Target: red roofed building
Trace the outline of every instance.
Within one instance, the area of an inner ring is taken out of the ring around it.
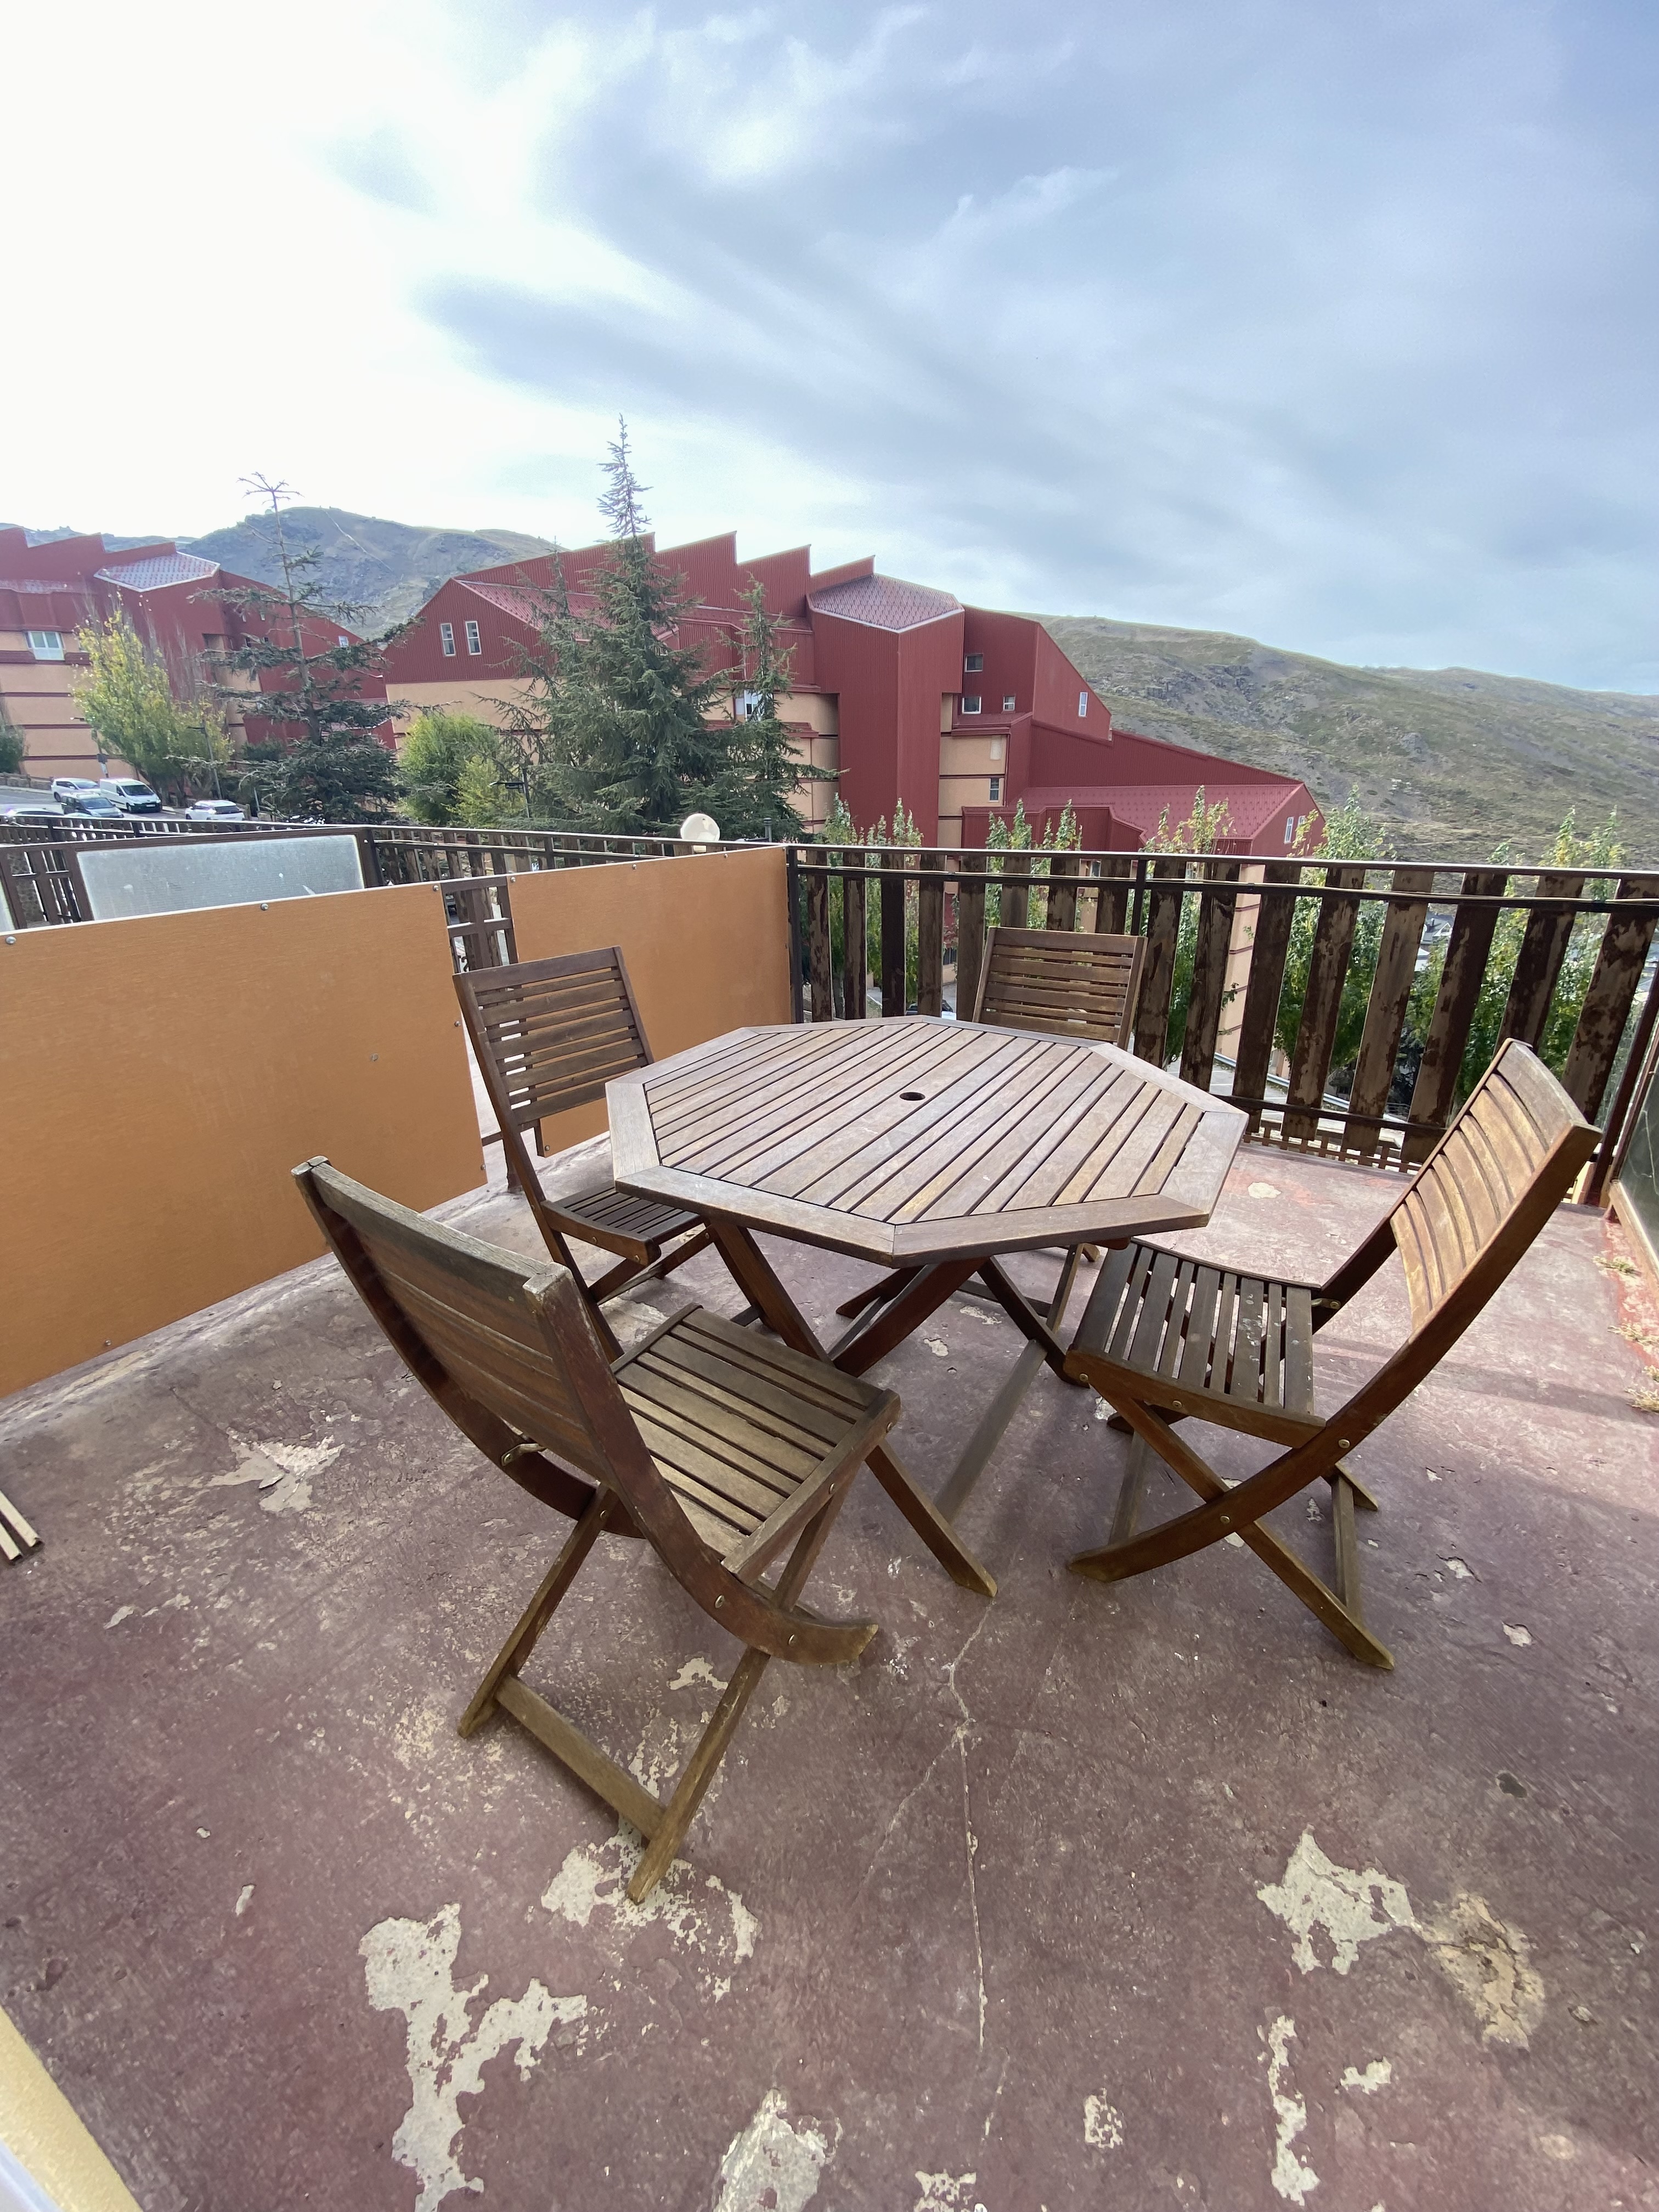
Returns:
[[[1229,811],[1225,850],[1260,856],[1285,854],[1303,832],[1316,838],[1323,820],[1306,786],[1296,780],[1115,729],[1110,712],[1038,621],[963,605],[947,592],[878,574],[869,558],[813,575],[807,547],[739,563],[732,533],[665,550],[659,556],[697,602],[679,627],[680,645],[703,644],[708,668],[738,672],[744,593],[757,578],[793,657],[791,690],[778,707],[803,758],[834,771],[838,782],[803,785],[800,810],[821,823],[838,793],[861,829],[892,814],[902,799],[928,843],[984,845],[991,821],[1022,803],[1038,832],[1069,803],[1080,817],[1085,848],[1139,849],[1166,815],[1172,826],[1188,818],[1197,791]],[[400,720],[424,707],[448,707],[491,719],[495,702],[516,692],[556,576],[551,556],[456,576],[440,587],[386,659],[388,688]],[[594,603],[586,581],[610,550],[599,544],[561,556],[573,611],[589,613]]]
[[[263,627],[247,611],[224,605],[215,592],[252,588],[252,581],[164,541],[123,550],[110,550],[99,534],[31,543],[22,529],[0,527],[0,711],[25,739],[24,773],[40,780],[64,775],[96,778],[101,771],[98,739],[76,713],[73,685],[88,657],[76,645],[76,633],[124,612],[139,637],[166,665],[174,694],[181,702],[199,695],[216,674],[213,660]],[[329,623],[307,620],[302,625],[307,650],[324,651],[350,635]],[[283,734],[250,715],[242,730],[253,738]],[[379,679],[363,678],[362,696],[385,696]],[[106,756],[108,773],[131,773],[131,763]]]

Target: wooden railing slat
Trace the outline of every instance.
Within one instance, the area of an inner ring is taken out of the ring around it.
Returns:
[[[1023,883],[1003,888],[1000,896],[999,918],[1000,926],[1020,928],[1027,927],[1030,898],[1030,885]],[[1030,873],[1032,855],[1028,852],[1008,851],[1001,856],[1003,867],[1013,865]]]
[[[1175,957],[1183,900],[1187,863],[1184,858],[1164,858],[1153,863],[1146,933],[1147,947],[1135,1024],[1134,1052],[1161,1067],[1165,1058]]]
[[[1653,915],[1622,916],[1615,911],[1610,915],[1566,1060],[1562,1083],[1588,1120],[1596,1119],[1659,919]],[[1659,896],[1659,876],[1622,877],[1616,895],[1619,902]]]
[[[843,1010],[846,1018],[862,1020],[866,1015],[867,939],[866,931],[866,885],[864,876],[865,854],[862,848],[841,851],[839,860],[852,871],[843,880]]]
[[[903,851],[891,851],[882,855],[890,870],[880,878],[880,900],[882,981],[882,1011],[884,1017],[901,1017],[907,1012],[905,879],[898,871],[905,866]]]
[[[1291,896],[1258,898],[1255,925],[1232,1085],[1236,1096],[1253,1098],[1264,1097],[1275,1035],[1279,1005],[1296,902]],[[1268,861],[1263,870],[1263,884],[1298,884],[1304,871],[1297,862]],[[1261,1109],[1253,1107],[1249,1111],[1251,1132],[1260,1126]]]
[[[805,891],[810,1018],[814,1024],[830,1021],[834,1015],[830,914],[829,878],[826,872],[814,872],[807,874]]]
[[[1128,856],[1109,855],[1101,860],[1096,902],[1095,929],[1097,933],[1125,934],[1133,864]]]
[[[1499,1031],[1499,1043],[1513,1036],[1534,1048],[1542,1035],[1575,921],[1571,913],[1540,907],[1528,915]],[[1539,876],[1535,888],[1536,896],[1571,898],[1580,896],[1589,878],[1583,872],[1554,872]]]
[[[1045,927],[1053,931],[1074,931],[1076,927],[1079,862],[1074,853],[1058,853],[1050,863],[1050,883]]]
[[[1457,910],[1422,1060],[1418,1072],[1409,1112],[1410,1120],[1437,1129],[1445,1127],[1455,1104],[1456,1083],[1498,915],[1498,908],[1463,907]],[[1506,870],[1468,871],[1462,878],[1462,891],[1470,896],[1501,896],[1508,878]],[[1402,1152],[1406,1164],[1419,1163],[1431,1148],[1431,1140],[1419,1132],[1407,1135]]]
[[[1358,915],[1358,902],[1340,893],[1364,886],[1364,866],[1335,864],[1327,867],[1303,1009],[1293,1051],[1285,1120],[1285,1136],[1291,1141],[1310,1139],[1316,1130],[1337,1034],[1342,998]]]
[[[1412,990],[1433,880],[1432,870],[1401,868],[1395,870],[1391,889],[1403,895],[1388,904],[1350,1102],[1354,1115],[1370,1117],[1385,1114]],[[1351,1120],[1345,1130],[1345,1145],[1354,1145],[1364,1158],[1376,1157],[1378,1133]]]
[[[918,890],[918,1012],[924,1016],[939,1016],[943,1010],[944,855],[937,852],[924,851],[920,857],[920,882]]]
[[[977,996],[983,957],[985,921],[985,860],[982,854],[964,854],[961,859],[957,901],[957,1015],[958,1019],[972,1019]]]
[[[1194,967],[1181,1064],[1181,1079],[1208,1091],[1212,1074],[1237,898],[1236,890],[1205,894],[1200,900]],[[1206,881],[1237,884],[1240,870],[1237,861],[1206,862],[1204,872]]]

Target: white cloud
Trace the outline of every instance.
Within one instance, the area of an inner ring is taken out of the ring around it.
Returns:
[[[9,520],[191,532],[231,519],[250,469],[285,475],[307,498],[426,522],[500,523],[584,538],[607,424],[626,409],[667,536],[737,526],[757,549],[811,538],[825,560],[874,550],[887,567],[1000,603],[1230,627],[1345,658],[1472,662],[1587,683],[1659,684],[1645,604],[1655,525],[1653,200],[1646,150],[1654,21],[1613,1],[1421,0],[1388,10],[1331,10],[1313,0],[1176,0],[1165,9],[966,0],[957,5],[601,10],[596,0],[471,9],[455,0],[295,0],[280,24],[186,0],[145,11],[88,0],[72,49],[38,11],[9,33],[11,188],[29,207],[25,336],[0,352],[13,441],[0,500]]]

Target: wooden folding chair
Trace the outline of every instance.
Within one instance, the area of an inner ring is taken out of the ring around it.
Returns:
[[[612,947],[455,975],[454,982],[469,1036],[496,1118],[512,1181],[522,1190],[551,1255],[569,1270],[595,1307],[641,1273],[668,1274],[707,1247],[708,1237],[697,1215],[672,1206],[619,1193],[608,1177],[580,1194],[550,1200],[544,1190],[523,1136],[545,1118],[603,1097],[608,1079],[651,1063],[653,1057],[631,990],[621,948]],[[586,1285],[568,1247],[572,1237],[620,1255],[618,1264]]]
[[[1364,1625],[1354,1509],[1376,1507],[1342,1462],[1435,1368],[1501,1285],[1570,1188],[1599,1137],[1556,1079],[1525,1045],[1509,1040],[1402,1195],[1352,1255],[1317,1286],[1222,1269],[1136,1242],[1114,1253],[1091,1297],[1066,1364],[1104,1397],[1134,1432],[1109,1542],[1070,1560],[1074,1571],[1103,1581],[1123,1580],[1237,1534],[1360,1661],[1389,1668],[1393,1657]],[[1398,1249],[1412,1309],[1410,1333],[1399,1350],[1328,1419],[1315,1412],[1314,1337]],[[1331,1485],[1335,1567],[1333,1589],[1262,1523],[1262,1516],[1320,1480]],[[1286,1449],[1256,1474],[1230,1486],[1175,1430],[1182,1419],[1210,1422],[1283,1444]],[[1141,1535],[1134,1534],[1151,1450],[1206,1501]]]
[[[976,1023],[1059,1036],[1091,1037],[1126,1047],[1130,1042],[1140,982],[1146,942],[1141,937],[997,927],[988,931],[972,1019]]]
[[[406,1364],[465,1436],[532,1496],[576,1521],[575,1528],[478,1686],[459,1725],[468,1736],[500,1705],[648,1839],[629,1893],[638,1902],[670,1865],[769,1658],[835,1666],[854,1660],[877,1631],[873,1620],[829,1620],[799,1606],[799,1595],[857,1472],[899,1417],[898,1398],[694,1307],[611,1362],[568,1269],[513,1254],[436,1224],[355,1182],[318,1158],[294,1170],[302,1194],[335,1254]],[[599,1535],[605,1531],[647,1540],[690,1597],[746,1647],[668,1803],[663,1804],[520,1680],[523,1668]],[[787,1561],[770,1587],[759,1577],[786,1551]]]

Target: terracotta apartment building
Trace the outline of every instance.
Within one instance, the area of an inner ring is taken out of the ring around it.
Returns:
[[[1230,852],[1281,856],[1304,832],[1316,837],[1322,820],[1305,783],[1114,728],[1111,713],[1037,621],[964,605],[949,592],[877,574],[872,558],[814,574],[806,546],[739,562],[734,533],[663,550],[659,556],[697,603],[680,627],[680,643],[704,645],[708,666],[732,670],[734,694],[742,691],[737,648],[744,618],[742,595],[757,578],[792,659],[791,688],[780,709],[802,756],[838,779],[802,787],[801,810],[821,823],[838,791],[860,828],[892,815],[900,798],[917,819],[924,842],[982,846],[994,816],[1009,816],[1018,801],[1039,828],[1069,803],[1079,816],[1085,848],[1135,850],[1157,830],[1161,816],[1184,820],[1200,786],[1210,805],[1227,803]],[[554,582],[554,562],[549,556],[469,573],[442,584],[387,657],[387,689],[401,721],[422,707],[449,706],[491,718],[495,702],[514,694]],[[576,612],[592,606],[586,580],[610,550],[601,544],[562,555],[565,584]]]
[[[124,612],[140,638],[166,665],[175,696],[183,701],[198,695],[210,679],[215,656],[240,642],[252,619],[245,611],[226,605],[214,592],[249,587],[252,581],[164,541],[112,550],[97,533],[32,544],[21,528],[0,529],[0,715],[23,736],[26,774],[38,779],[130,773],[130,763],[98,753],[98,739],[76,711],[75,681],[87,658],[76,647],[76,633]],[[325,650],[348,635],[325,623],[304,623],[308,649]],[[364,696],[385,696],[378,680],[362,680]],[[245,725],[250,734],[264,734],[252,716]]]

